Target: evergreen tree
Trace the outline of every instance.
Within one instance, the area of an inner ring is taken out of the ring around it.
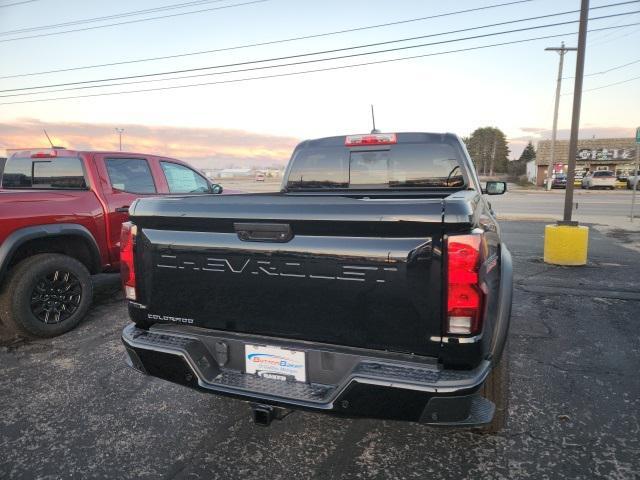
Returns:
[[[523,151],[519,159],[525,163],[531,160],[536,158],[536,151],[531,141],[529,141],[527,145]]]
[[[512,177],[516,178],[521,176],[526,173],[526,163],[530,160],[536,159],[536,152],[530,140],[518,160],[514,160],[509,162],[508,167],[508,172]]]

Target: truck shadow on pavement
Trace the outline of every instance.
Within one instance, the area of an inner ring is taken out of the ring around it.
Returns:
[[[472,432],[429,428],[418,424],[370,420],[348,420],[298,411],[266,428],[251,424],[249,408],[242,402],[197,392],[142,375],[126,367],[119,333],[128,320],[117,276],[95,276],[95,303],[86,320],[75,330],[57,338],[0,346],[0,401],[4,410],[0,423],[0,471],[5,478],[63,477],[248,479],[281,478],[510,478],[634,478],[640,470],[640,386],[637,381],[640,352],[637,318],[640,301],[634,297],[640,283],[640,254],[597,232],[591,231],[589,267],[581,268],[554,267],[540,262],[544,224],[533,222],[503,222],[503,233],[514,257],[516,279],[510,339],[511,363],[510,415],[508,427],[499,435],[479,435]]]

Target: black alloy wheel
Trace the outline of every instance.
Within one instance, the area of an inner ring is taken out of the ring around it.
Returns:
[[[82,290],[81,285],[77,277],[68,271],[62,270],[55,270],[38,279],[37,283],[32,291],[30,304],[32,313],[37,319],[46,324],[62,322],[66,320],[76,312],[80,305],[82,297]]]
[[[26,258],[12,267],[0,286],[0,321],[9,333],[28,338],[41,337],[53,337],[69,331],[79,324],[91,305],[93,296],[93,288],[89,270],[79,260],[63,254],[55,253],[42,253]]]

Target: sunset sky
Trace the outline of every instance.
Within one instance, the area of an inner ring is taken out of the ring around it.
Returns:
[[[369,104],[375,104],[378,127],[386,131],[451,131],[465,136],[479,126],[498,126],[509,136],[514,157],[528,140],[547,137],[551,126],[558,55],[543,49],[564,42],[575,46],[577,24],[572,24],[294,66],[221,74],[228,71],[451,40],[456,38],[578,19],[577,13],[494,27],[293,59],[182,73],[171,76],[201,76],[165,81],[163,75],[124,80],[109,80],[109,84],[135,81],[140,83],[94,88],[95,83],[53,86],[41,90],[49,93],[18,89],[243,63],[428,35],[578,9],[579,0],[534,0],[492,9],[308,39],[158,60],[28,76],[23,74],[241,46],[410,19],[507,2],[500,0],[442,2],[432,0],[366,1],[244,0],[190,1],[191,6],[83,23],[77,21],[178,4],[178,0],[89,2],[78,0],[0,0],[0,149],[46,145],[43,128],[62,146],[85,149],[117,149],[116,127],[124,128],[123,148],[193,160],[197,167],[284,163],[296,142],[305,138],[370,131]],[[618,27],[588,34],[585,91],[620,82],[624,83],[583,93],[582,136],[631,136],[640,119],[640,20],[640,12],[590,22],[590,28]],[[337,70],[264,79],[258,77],[436,53],[546,35],[567,34],[556,38]],[[228,81],[234,82],[167,90],[17,104],[13,102]],[[561,137],[566,136],[570,122],[572,78],[564,80],[559,123]],[[591,11],[591,17],[640,11],[640,2]],[[567,53],[565,77],[574,76],[575,53]],[[144,18],[176,14],[180,16],[138,22]],[[593,0],[592,7],[619,3]],[[92,28],[124,21],[133,23],[102,28]]]

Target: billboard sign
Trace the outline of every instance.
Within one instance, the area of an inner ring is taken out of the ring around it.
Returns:
[[[576,155],[576,160],[588,161],[586,160],[597,161],[629,160],[635,159],[635,149],[628,148],[620,149],[598,148],[600,149],[579,149]]]

